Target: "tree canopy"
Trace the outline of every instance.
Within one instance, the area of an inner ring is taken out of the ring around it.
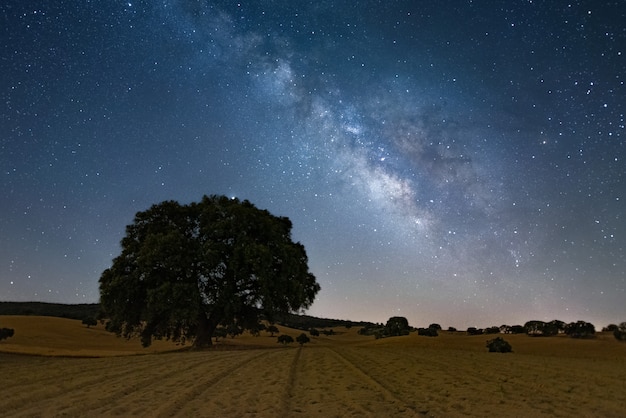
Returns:
[[[139,334],[144,346],[151,345],[152,338],[179,341],[193,340],[195,346],[210,345],[213,333],[218,325],[228,326],[234,324],[246,328],[255,327],[262,315],[271,320],[277,315],[300,311],[311,305],[320,287],[308,269],[308,260],[303,244],[292,242],[291,235],[292,222],[287,218],[275,216],[245,200],[231,199],[224,196],[204,196],[200,202],[183,205],[173,201],[165,201],[135,215],[134,222],[126,227],[126,234],[121,243],[122,252],[102,274],[99,282],[102,308],[109,321],[107,325],[108,329],[126,337]]]

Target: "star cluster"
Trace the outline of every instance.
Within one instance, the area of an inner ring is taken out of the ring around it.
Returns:
[[[242,2],[173,0],[160,2],[3,2],[0,53],[0,191],[4,197],[0,215],[0,299],[78,303],[98,301],[98,277],[120,251],[119,242],[134,213],[162,200],[197,201],[204,193],[237,196],[294,221],[294,238],[306,245],[310,267],[323,288],[309,313],[317,316],[381,322],[393,315],[403,315],[416,327],[434,322],[459,327],[521,323],[531,319],[589,320],[598,326],[625,320],[626,284],[625,151],[624,147],[626,8],[621,2],[377,2]]]

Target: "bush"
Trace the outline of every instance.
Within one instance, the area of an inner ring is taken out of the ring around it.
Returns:
[[[467,334],[470,335],[482,335],[483,333],[483,329],[478,329],[475,327],[469,327],[467,330]]]
[[[281,335],[277,338],[277,342],[282,344],[284,345],[289,344],[294,342],[294,340],[291,336],[287,335]]]
[[[418,328],[417,333],[418,331],[418,335],[425,336],[433,337],[437,337],[438,335],[438,331],[436,328],[432,328],[428,327],[430,328]]]
[[[620,326],[616,326],[613,332],[614,335],[617,340],[622,341],[626,341],[626,322],[623,322],[618,325]]]
[[[500,332],[500,327],[494,326],[490,327],[489,327],[484,330],[484,334],[499,334]]]
[[[95,326],[97,325],[97,321],[96,318],[92,317],[87,317],[82,320],[82,324],[87,326],[88,329],[91,326]]]
[[[593,324],[583,321],[576,321],[578,322],[573,322],[565,326],[565,334],[566,334],[573,338],[593,338],[595,335],[595,328]]]
[[[14,329],[6,328],[0,328],[0,341],[11,337],[14,336]]]
[[[310,338],[304,333],[301,333],[296,339],[297,342],[302,346],[306,343],[310,342]]]
[[[318,336],[320,335],[319,331],[315,328],[311,328],[309,331],[310,335],[313,336]]]
[[[494,339],[487,341],[486,346],[490,352],[496,352],[503,353],[512,352],[512,348],[510,344],[505,340],[501,337],[497,337]]]
[[[391,336],[397,336],[408,335],[410,331],[408,320],[404,317],[390,317],[385,326],[386,335]]]

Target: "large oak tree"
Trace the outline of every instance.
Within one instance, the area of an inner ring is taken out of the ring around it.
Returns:
[[[211,338],[217,326],[236,324],[244,328],[254,328],[262,315],[271,320],[277,315],[306,309],[311,305],[320,287],[308,269],[308,261],[304,246],[291,240],[292,223],[288,218],[275,216],[245,200],[231,199],[224,196],[204,196],[200,202],[183,205],[173,201],[165,201],[137,214],[133,223],[127,226],[126,235],[121,241],[122,253],[113,260],[112,266],[103,272],[100,279],[101,306],[108,319],[108,329],[126,337],[140,335],[144,346],[150,345],[153,338],[184,342],[191,339],[197,347],[211,345]]]

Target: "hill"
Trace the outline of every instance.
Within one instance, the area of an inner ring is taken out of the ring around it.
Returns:
[[[86,304],[64,304],[40,302],[0,302],[0,315],[46,316],[81,320],[88,317],[98,318],[100,311],[100,303]],[[278,319],[277,323],[280,325],[303,330],[307,330],[311,328],[329,328],[341,326],[349,327],[371,325],[369,322],[319,318],[306,315],[301,315],[289,314]]]

